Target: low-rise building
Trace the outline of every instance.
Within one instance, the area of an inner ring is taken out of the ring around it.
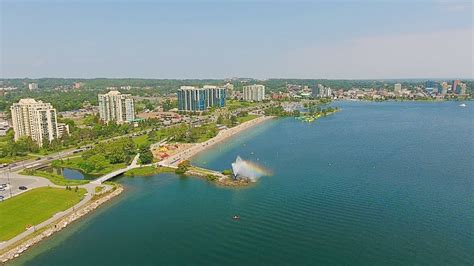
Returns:
[[[60,138],[66,135],[69,135],[70,133],[69,125],[64,123],[58,123],[58,138]]]
[[[5,136],[10,128],[10,126],[8,122],[6,121],[0,121],[0,136]]]

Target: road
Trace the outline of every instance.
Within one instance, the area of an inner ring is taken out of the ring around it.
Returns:
[[[2,191],[5,195],[0,194],[5,197],[4,200],[8,198],[16,196],[27,191],[29,191],[35,188],[43,187],[47,186],[59,188],[65,188],[65,186],[56,185],[47,179],[41,177],[22,175],[14,172],[10,172],[0,178],[0,184],[9,183],[8,190]],[[0,243],[0,250],[11,245],[32,234],[37,230],[49,225],[54,222],[74,212],[87,203],[88,203],[95,193],[96,187],[104,185],[105,189],[102,193],[109,191],[113,186],[101,184],[103,182],[97,182],[93,181],[86,184],[78,186],[78,187],[87,189],[87,192],[82,200],[77,204],[67,210],[57,213],[47,220],[25,231],[11,239]],[[137,154],[132,162],[128,167],[124,168],[125,171],[134,168],[141,167],[138,164],[139,154]],[[19,190],[18,187],[22,185],[27,186],[28,190]],[[98,179],[106,178],[109,179],[112,177],[107,177],[108,175]]]
[[[8,172],[17,172],[22,170],[26,168],[36,167],[46,165],[50,163],[55,160],[60,159],[72,155],[78,148],[69,149],[47,155],[39,159],[31,159],[12,163],[8,166],[4,168],[0,169],[0,176]],[[138,135],[148,134],[151,130],[157,130],[156,129],[149,129],[138,132],[128,134],[114,137],[104,140],[98,141],[98,143],[102,143],[107,142],[126,137],[132,137]],[[84,150],[92,148],[96,144],[89,144],[79,148],[80,149]]]

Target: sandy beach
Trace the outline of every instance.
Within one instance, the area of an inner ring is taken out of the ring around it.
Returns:
[[[68,215],[49,224],[48,228],[39,234],[24,241],[19,240],[17,243],[4,249],[0,255],[0,263],[4,263],[21,255],[27,249],[44,239],[61,230],[74,221],[94,210],[107,201],[118,195],[123,191],[123,187],[118,187],[116,190],[105,196],[99,199],[87,202],[84,206]],[[160,162],[159,165],[176,168],[179,162],[189,159],[199,153],[213,146],[213,145],[223,141],[245,130],[274,118],[270,116],[262,116],[246,122],[232,128],[222,130],[213,138],[201,143],[189,145],[189,147],[175,154]]]
[[[227,129],[222,130],[213,138],[201,143],[197,143],[182,151],[173,155],[162,161],[157,164],[163,166],[172,167],[176,167],[182,161],[187,160],[199,153],[211,147],[216,144],[225,140],[241,132],[264,122],[274,118],[273,116],[262,116],[243,123],[234,127]]]

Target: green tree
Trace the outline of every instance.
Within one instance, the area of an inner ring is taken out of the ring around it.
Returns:
[[[83,169],[86,173],[90,173],[95,171],[97,172],[105,168],[108,164],[106,158],[101,154],[97,154],[90,157],[86,160],[80,164],[81,169]]]
[[[236,116],[232,115],[230,119],[230,122],[232,127],[237,125],[238,121]]]
[[[175,171],[176,174],[183,174],[187,172],[189,167],[190,167],[190,162],[187,160],[185,160],[183,161],[178,164],[178,168]]]
[[[139,152],[140,154],[139,161],[140,159],[140,164],[148,164],[152,163],[153,159],[153,155],[150,149],[149,145],[147,146],[143,146],[141,147]]]

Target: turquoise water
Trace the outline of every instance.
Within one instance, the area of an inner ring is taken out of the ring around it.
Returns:
[[[474,129],[472,101],[464,109],[455,102],[431,103],[336,103],[343,111],[308,124],[291,118],[275,120],[248,131],[193,160],[195,164],[220,170],[228,169],[237,156],[260,164],[273,172],[273,176],[263,177],[253,187],[242,189],[219,188],[198,178],[180,178],[170,173],[149,177],[121,178],[116,180],[127,188],[120,198],[28,251],[12,264],[41,265],[135,265],[150,264],[173,265],[180,264],[205,265],[360,264],[431,264],[472,265],[474,261],[473,226]],[[242,218],[238,221],[231,220],[236,213]]]

